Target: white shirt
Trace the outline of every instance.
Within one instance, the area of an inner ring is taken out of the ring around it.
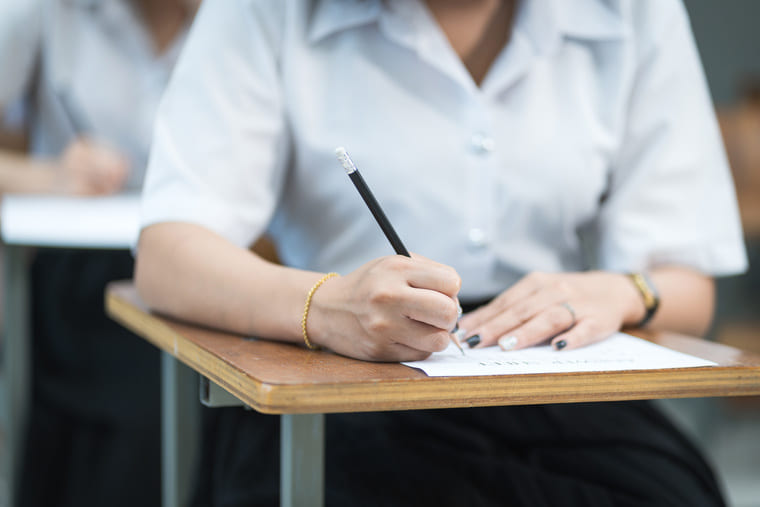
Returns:
[[[203,5],[159,111],[143,202],[143,225],[169,221],[192,222],[206,227],[245,247],[268,228],[285,263],[298,268],[347,273],[367,261],[394,252],[332,153],[338,145],[347,149],[409,250],[455,267],[463,279],[462,299],[495,295],[529,271],[574,271],[593,267],[618,271],[638,270],[664,263],[678,263],[715,275],[740,272],[747,267],[732,184],[702,72],[683,6],[675,0],[574,1],[528,0],[521,2],[511,39],[478,88],[420,0],[207,0]]]
[[[39,155],[58,156],[77,134],[87,134],[114,146],[127,155],[132,165],[127,187],[139,187],[145,170],[156,110],[178,54],[184,35],[180,36],[169,50],[157,57],[150,36],[126,0],[0,0],[0,108],[17,104],[24,99],[29,99],[29,121],[31,129],[32,152]]]

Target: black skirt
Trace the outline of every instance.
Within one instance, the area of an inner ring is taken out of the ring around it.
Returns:
[[[160,506],[160,357],[157,349],[108,318],[104,311],[104,289],[110,280],[132,278],[133,262],[130,252],[42,249],[37,252],[31,272],[32,354],[32,398],[19,489],[19,506]]]

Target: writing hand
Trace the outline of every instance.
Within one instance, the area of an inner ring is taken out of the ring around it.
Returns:
[[[457,304],[456,297],[462,281],[452,268],[418,256],[411,258],[395,255],[371,261],[346,276],[330,280],[314,294],[309,315],[309,333],[316,342],[346,356],[373,361],[402,361],[423,359],[433,352],[445,349],[450,341],[449,332],[457,321]]]
[[[620,329],[625,322],[635,322],[642,317],[644,309],[640,296],[629,280],[622,274],[599,271],[578,273],[531,273],[501,294],[490,303],[462,317],[459,324],[461,329],[466,329],[466,338],[480,336],[478,347],[486,347],[497,343],[505,350],[534,346],[551,338],[551,344],[556,349],[572,349],[602,340]]]
[[[104,145],[87,138],[78,138],[69,145],[54,165],[54,175],[51,185],[51,192],[56,193],[79,195],[104,195],[116,192],[122,188],[126,180],[129,169],[129,164],[126,158],[118,152]]]

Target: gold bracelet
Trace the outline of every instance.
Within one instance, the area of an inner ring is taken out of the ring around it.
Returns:
[[[312,298],[317,289],[327,280],[333,277],[339,276],[337,272],[332,272],[325,275],[319,280],[314,285],[309,291],[307,295],[301,323],[303,339],[307,347],[312,350],[318,350],[322,347],[320,347],[311,343],[308,336],[307,329],[307,319]]]

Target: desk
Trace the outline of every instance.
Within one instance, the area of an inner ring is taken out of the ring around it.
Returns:
[[[4,459],[5,474],[7,478],[7,505],[15,505],[15,490],[30,390],[30,372],[29,293],[28,267],[32,247],[48,247],[127,250],[135,243],[139,229],[139,195],[129,195],[95,198],[8,195],[3,197],[1,217],[2,225],[2,238],[5,244],[4,259],[4,292],[3,381],[0,385],[5,430]],[[185,380],[183,386],[188,385],[198,391],[191,380]],[[183,374],[191,378],[194,374],[189,371]]]
[[[488,406],[691,397],[733,396],[760,394],[760,355],[748,353],[723,345],[681,335],[660,333],[636,333],[642,337],[664,346],[716,362],[718,367],[594,373],[561,373],[546,375],[516,375],[448,378],[428,377],[421,372],[401,365],[364,362],[325,352],[314,352],[299,346],[262,340],[249,340],[233,334],[193,326],[150,313],[129,282],[117,282],[107,288],[106,311],[116,320],[220,386],[249,406],[261,412],[282,415],[281,464],[282,505],[316,505],[323,495],[324,413]]]

